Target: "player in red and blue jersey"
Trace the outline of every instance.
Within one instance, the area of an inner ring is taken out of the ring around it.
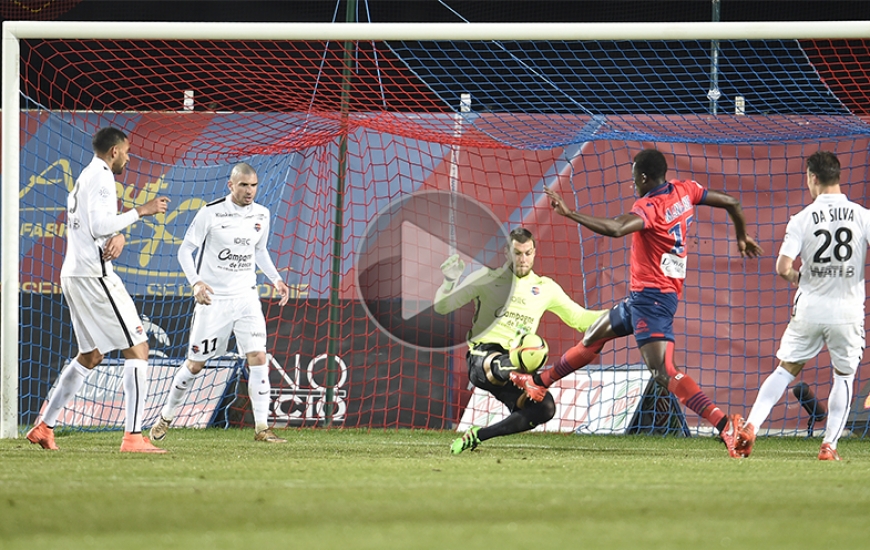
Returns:
[[[680,402],[716,427],[731,456],[738,459],[742,456],[735,449],[736,435],[744,420],[738,415],[728,415],[716,406],[691,377],[677,369],[674,360],[674,342],[673,323],[687,269],[687,235],[694,218],[694,206],[700,204],[725,209],[734,223],[740,255],[744,257],[756,257],[764,251],[746,233],[746,223],[739,201],[725,193],[706,189],[695,181],[666,180],[667,164],[664,154],[654,149],[647,149],[637,154],[631,167],[637,199],[629,213],[612,218],[603,218],[571,211],[560,195],[549,189],[545,190],[556,212],[599,234],[615,238],[632,234],[630,274],[630,295],[587,330],[582,341],[564,354],[554,368],[530,375],[513,371],[510,379],[534,400],[541,398],[552,383],[591,363],[608,341],[633,333],[645,364],[653,374],[657,383],[674,394]]]

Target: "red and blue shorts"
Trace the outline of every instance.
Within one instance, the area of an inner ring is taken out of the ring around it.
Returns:
[[[667,341],[674,342],[673,323],[678,305],[678,298],[676,293],[664,293],[657,289],[646,289],[639,291],[632,291],[625,300],[610,310],[610,321],[613,331],[619,336],[634,334],[638,347],[654,341]]]

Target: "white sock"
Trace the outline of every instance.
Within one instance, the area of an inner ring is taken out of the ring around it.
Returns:
[[[835,450],[837,447],[837,443],[843,431],[850,409],[852,400],[854,375],[840,375],[835,373],[833,377],[833,383],[831,391],[828,398],[828,413],[823,443],[829,443]]]
[[[772,409],[780,399],[790,383],[795,379],[795,376],[779,365],[765,380],[761,386],[755,402],[746,420],[747,424],[751,423],[757,433],[761,425],[768,417]]]
[[[142,426],[148,389],[148,364],[146,360],[136,359],[124,359],[123,386],[126,416],[125,421],[125,431],[129,433],[138,433],[142,431]]]
[[[249,365],[249,374],[248,389],[252,407],[255,424],[255,429],[258,433],[268,427],[268,417],[271,400],[271,387],[269,377],[269,367],[267,363],[263,365]]]
[[[161,411],[161,416],[167,420],[172,420],[178,408],[182,402],[189,388],[197,376],[191,372],[185,360],[178,368],[170,388],[169,395],[165,404]]]
[[[68,403],[75,395],[83,384],[90,371],[73,358],[61,374],[56,387],[49,399],[42,415],[42,420],[48,427],[53,428],[57,422],[57,418]]]

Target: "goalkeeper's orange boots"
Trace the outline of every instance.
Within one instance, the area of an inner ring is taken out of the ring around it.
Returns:
[[[526,393],[531,400],[538,402],[542,402],[547,393],[547,388],[539,385],[535,383],[532,375],[515,371],[511,371],[509,376],[512,383]]]
[[[39,444],[42,448],[50,450],[59,450],[58,446],[55,444],[53,429],[48,427],[42,420],[26,433],[26,438],[33,444]]]

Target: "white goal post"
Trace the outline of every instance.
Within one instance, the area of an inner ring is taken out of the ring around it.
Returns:
[[[0,214],[0,249],[3,253],[0,271],[0,364],[0,438],[18,437],[19,301],[19,234],[20,74],[20,39],[222,40],[330,40],[334,41],[445,40],[487,41],[493,40],[637,40],[804,39],[841,39],[870,38],[870,21],[789,22],[629,23],[328,23],[184,23],[142,22],[70,22],[4,21],[2,29],[3,50],[2,67],[2,210]]]

